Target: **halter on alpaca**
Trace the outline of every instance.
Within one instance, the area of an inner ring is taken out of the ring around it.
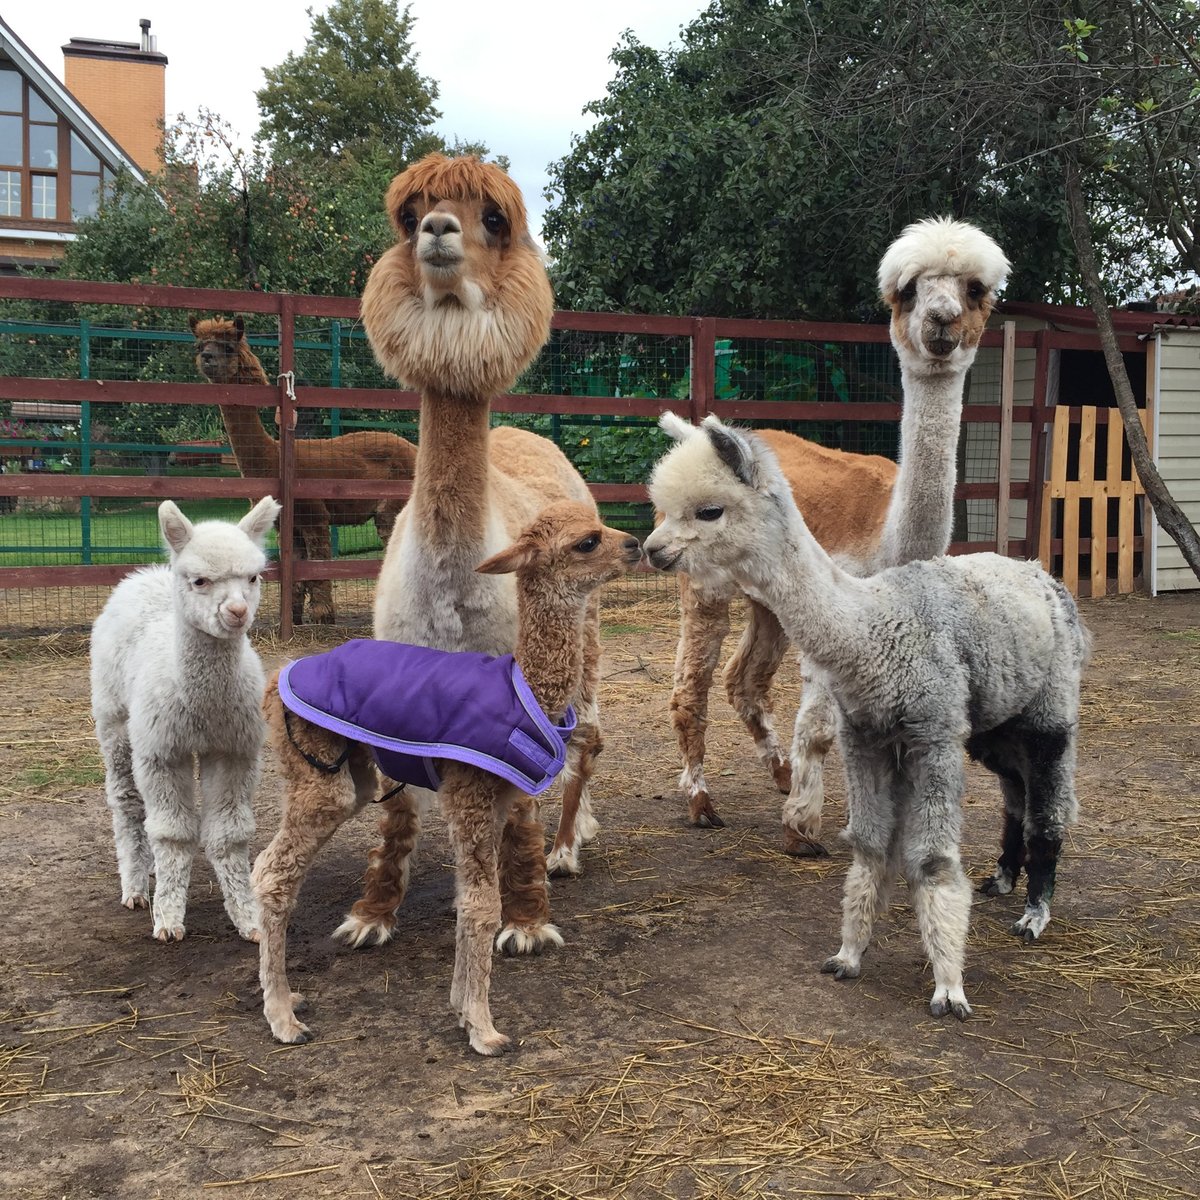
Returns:
[[[574,710],[568,707],[561,724],[554,724],[538,704],[512,654],[496,657],[470,652],[449,652],[395,642],[355,639],[331,651],[288,663],[279,674],[279,693],[285,708],[313,723],[356,742],[369,745],[381,771],[395,781],[438,790],[441,782],[434,760],[448,759],[466,763],[501,777],[531,796],[549,788],[564,766],[567,743],[576,724]]]

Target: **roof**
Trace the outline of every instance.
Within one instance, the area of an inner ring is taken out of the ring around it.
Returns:
[[[1057,305],[1041,302],[1001,301],[995,307],[1003,315],[1022,316],[1044,321],[1047,325],[1059,328],[1082,328],[1093,330],[1096,326],[1095,315],[1090,307]],[[1183,328],[1200,328],[1200,315],[1166,311],[1135,309],[1110,309],[1114,329],[1119,334],[1150,336],[1159,329],[1172,327]]]
[[[0,47],[26,77],[33,82],[46,100],[73,129],[87,140],[108,168],[114,172],[124,168],[139,182],[145,183],[145,176],[132,158],[82,105],[65,86],[20,39],[0,17]]]

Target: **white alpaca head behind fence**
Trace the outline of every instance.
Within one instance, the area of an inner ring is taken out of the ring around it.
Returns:
[[[266,536],[281,509],[277,501],[268,495],[236,524],[213,520],[193,524],[172,501],[164,501],[159,508],[159,525],[169,550],[176,610],[184,621],[216,638],[233,638],[245,634],[252,624],[261,598],[262,573],[268,563],[264,549]]]

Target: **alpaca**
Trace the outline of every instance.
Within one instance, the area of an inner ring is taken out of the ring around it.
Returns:
[[[333,438],[295,441],[296,477],[377,480],[412,479],[417,449],[403,437],[382,431],[360,431]],[[333,498],[324,500],[302,499],[295,500],[294,545],[299,556],[318,561],[332,557],[330,525],[360,525],[372,518],[381,541],[386,545],[404,501],[399,499]],[[193,316],[188,321],[196,338],[195,359],[200,372],[211,384],[269,384],[269,379],[245,339],[242,317],[198,320]],[[241,475],[277,476],[279,472],[279,444],[266,431],[256,410],[243,405],[220,405],[220,411]],[[293,583],[292,606],[294,624],[302,623],[305,592],[309,597],[309,616],[314,623],[325,624],[337,621],[331,580],[312,580]]]
[[[668,413],[662,426],[681,442],[656,467],[649,490],[663,521],[645,543],[646,556],[659,569],[686,571],[717,586],[731,579],[775,614],[819,677],[837,710],[837,740],[845,763],[852,862],[844,892],[842,946],[821,968],[839,978],[854,978],[896,872],[903,869],[911,888],[923,943],[934,970],[933,1015],[971,1013],[961,982],[971,892],[959,859],[965,749],[1000,778],[1007,815],[1000,868],[983,889],[999,892],[1009,888],[1022,864],[1028,872],[1027,904],[1012,932],[1031,942],[1045,930],[1064,831],[1076,818],[1074,773],[1081,673],[1090,643],[1070,594],[1037,565],[986,553],[913,562],[863,579],[841,568],[812,537],[770,448],[756,436],[732,430],[710,415],[699,430]]]
[[[286,975],[286,926],[303,878],[317,851],[339,825],[375,796],[375,773],[366,747],[286,710],[278,676],[268,691],[264,709],[287,788],[280,830],[256,862],[253,881],[262,912],[260,969],[265,1015],[275,1037],[284,1042],[305,1042],[311,1035],[294,1016],[299,997],[290,991]],[[638,540],[600,524],[593,505],[567,501],[547,507],[513,545],[482,562],[476,569],[484,575],[516,575],[519,619],[516,659],[540,708],[556,724],[582,694],[585,664],[584,628],[593,591],[640,560]],[[466,762],[439,760],[440,800],[446,817],[456,865],[458,923],[451,1004],[477,1053],[500,1054],[510,1041],[493,1026],[488,999],[493,939],[501,925],[502,894],[511,888],[500,859],[501,841],[515,822],[535,826],[539,859],[541,830],[530,801],[505,779]],[[395,839],[411,847],[416,835],[416,809],[405,788],[392,793],[388,818]],[[475,660],[479,655],[441,655],[441,659]],[[389,759],[380,755],[380,766],[389,769]]]
[[[827,449],[782,431],[757,431],[775,453],[814,537],[848,569],[864,575],[889,566],[944,554],[951,537],[956,452],[964,384],[999,287],[1011,264],[989,236],[964,221],[930,218],[908,226],[886,251],[879,268],[879,288],[891,311],[891,339],[900,361],[904,394],[899,471],[889,460]],[[723,675],[730,702],[753,736],[758,754],[787,798],[783,811],[783,847],[791,854],[822,853],[823,762],[834,736],[831,707],[807,671],[789,762],[784,759],[773,725],[769,689],[788,644],[776,618],[750,598],[745,632]],[[722,827],[703,774],[709,688],[729,622],[730,600],[741,590],[731,581],[718,588],[681,580],[681,630],[670,709],[684,766],[679,785],[689,799],[689,819],[693,825]]]
[[[386,550],[374,600],[375,637],[449,650],[471,650],[495,654],[512,651],[517,635],[515,586],[508,575],[478,575],[474,565],[511,542],[545,506],[565,498],[596,507],[586,484],[557,447],[546,438],[508,426],[489,431],[490,397],[509,388],[547,340],[554,303],[543,260],[529,232],[521,190],[500,168],[472,157],[448,158],[434,153],[393,179],[384,202],[399,237],[372,268],[362,300],[363,323],[376,357],[385,372],[422,392],[418,457],[413,492]],[[602,744],[598,715],[599,602],[593,595],[583,630],[584,662],[577,729],[571,741],[558,829],[548,858],[516,840],[505,844],[536,872],[579,874],[579,845],[597,834],[588,785]],[[396,887],[408,848],[388,839],[371,857],[363,895],[337,933],[352,944],[386,941],[395,925]],[[522,927],[507,914],[500,945],[511,951],[530,952],[551,939],[541,926]],[[539,877],[524,882],[537,890]]]
[[[248,844],[254,830],[252,802],[265,732],[260,710],[264,679],[261,664],[247,637],[258,606],[266,560],[264,541],[281,507],[267,496],[237,523],[206,521],[193,525],[171,500],[160,504],[159,521],[171,562],[134,571],[116,587],[93,626],[91,638],[92,711],[105,764],[107,805],[111,810],[124,906],[130,909],[149,907],[149,873],[156,873],[152,932],[159,941],[182,940],[191,865],[197,844],[202,841],[223,893],[226,911],[242,937],[256,942],[259,916],[250,890]],[[192,782],[198,764],[201,805],[197,814]]]

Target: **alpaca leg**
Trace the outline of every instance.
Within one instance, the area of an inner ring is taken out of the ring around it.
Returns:
[[[776,787],[786,795],[791,789],[791,769],[781,750],[775,728],[770,690],[772,682],[787,650],[789,643],[776,616],[760,604],[750,599],[747,625],[737,648],[725,668],[724,680],[729,701],[753,737],[759,758],[772,774]]]
[[[1050,902],[1054,893],[1057,865],[1066,828],[1074,818],[1077,804],[1074,791],[1075,733],[1071,730],[1033,733],[1028,737],[1030,769],[1025,829],[1026,863],[1028,886],[1025,913],[1012,927],[1011,932],[1029,942],[1037,940],[1050,920]]]
[[[792,749],[792,788],[783,809],[783,845],[787,853],[797,855],[824,855],[826,851],[819,841],[822,826],[823,804],[823,768],[825,759],[836,737],[837,715],[832,697],[822,682],[805,669],[801,707],[797,714]]]
[[[1004,801],[1004,811],[1001,841],[1001,852],[995,873],[981,881],[979,889],[982,894],[991,896],[1006,895],[1012,892],[1025,861],[1026,854],[1024,825],[1026,804],[1026,787],[1019,777],[1001,776],[1000,780]]]
[[[546,868],[551,875],[579,875],[581,871],[578,854],[582,842],[591,840],[598,834],[599,826],[592,811],[590,796],[590,783],[603,742],[599,724],[597,695],[599,684],[600,643],[599,630],[599,598],[593,595],[589,601],[583,633],[584,644],[583,669],[577,709],[577,726],[568,747],[564,776],[562,807],[560,821]]]
[[[843,898],[842,942],[838,952],[825,961],[820,970],[841,979],[857,977],[877,917],[886,907],[894,873],[896,828],[896,816],[902,797],[887,751],[848,736],[842,745],[846,769],[848,811],[850,816],[847,838],[853,849],[853,859],[845,884]]]
[[[297,509],[297,522],[305,543],[305,557],[311,562],[332,559],[332,547],[329,515],[324,505],[318,505],[311,508]],[[315,580],[307,581],[309,593],[309,616],[313,624],[332,624],[337,620],[333,599],[332,581],[327,579]]]
[[[535,800],[519,795],[512,801],[499,836],[499,878],[503,927],[497,938],[497,947],[508,955],[538,953],[547,945],[563,946],[562,934],[551,922],[544,847],[544,832]]]
[[[382,803],[378,829],[383,842],[369,853],[362,897],[353,903],[349,914],[331,935],[354,948],[369,944],[383,945],[393,937],[397,923],[397,912],[406,894],[411,868],[411,857],[419,838],[422,803],[418,795],[430,795],[423,790],[406,787]],[[371,767],[370,784],[372,799],[376,775]],[[363,778],[361,785],[365,791],[368,780]]]
[[[474,1050],[483,1055],[498,1055],[510,1046],[510,1039],[495,1029],[490,1012],[490,985],[493,939],[499,927],[501,911],[494,812],[493,807],[503,786],[494,780],[477,774],[453,771],[445,781],[442,789],[443,806],[456,861],[457,907],[455,974],[451,995],[452,1004]]]
[[[708,792],[703,770],[706,745],[709,692],[723,641],[729,630],[729,609],[732,592],[704,593],[684,574],[680,578],[681,635],[677,650],[670,710],[683,767],[679,786],[688,798],[690,824],[702,827],[724,827],[724,822],[716,812]]]
[[[308,585],[307,581],[297,579],[292,582],[291,593],[292,619],[294,627],[304,623],[304,617],[305,597],[308,592]],[[308,557],[306,546],[300,531],[299,513],[296,513],[296,523],[293,527],[293,537],[292,541],[294,561],[306,561]]]
[[[929,1008],[937,1018],[951,1012],[962,1020],[972,1013],[963,989],[962,976],[971,900],[971,887],[962,868],[959,851],[965,781],[962,748],[956,743],[932,748],[920,761],[911,764],[914,795],[907,809],[903,839],[903,862],[910,884],[921,938],[933,971],[935,989]]]
[[[242,938],[251,941],[259,941],[259,917],[250,882],[249,845],[255,827],[252,803],[259,776],[258,756],[251,758],[210,757],[200,759],[201,820],[200,837],[221,889],[227,913]]]
[[[399,514],[404,504],[403,500],[388,500],[381,503],[374,513],[372,518],[379,538],[385,549],[389,541]]]
[[[121,888],[121,903],[129,909],[149,907],[150,886],[149,881],[153,860],[145,829],[145,809],[134,780],[130,745],[125,728],[98,723],[97,729],[105,765],[106,802],[111,812]]]
[[[169,763],[159,759],[138,756],[135,752],[133,763],[135,780],[146,805],[146,832],[155,863],[156,882],[152,908],[154,937],[161,941],[184,939],[186,906],[191,867],[199,836],[199,820],[193,796],[193,763],[190,757],[184,762]]]

